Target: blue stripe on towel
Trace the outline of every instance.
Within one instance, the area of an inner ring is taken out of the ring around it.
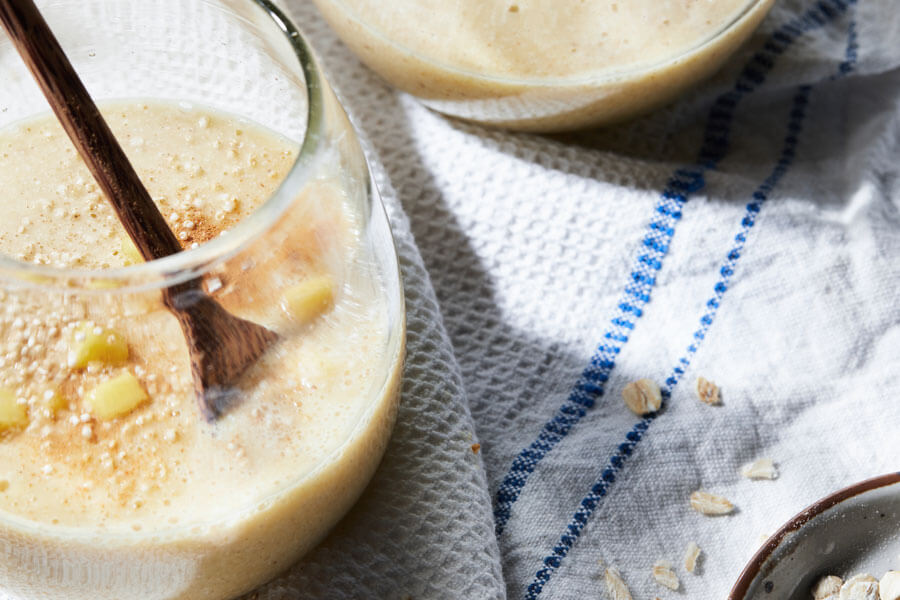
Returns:
[[[793,163],[812,86],[804,85],[799,87],[794,97],[781,154],[770,174],[752,195],[752,201],[748,204],[732,246],[720,268],[720,278],[713,288],[713,294],[707,302],[698,328],[694,333],[684,356],[677,361],[662,390],[664,400],[668,401],[674,389],[680,381],[713,322],[747,240],[747,235],[754,225],[764,203]],[[545,585],[559,567],[583,531],[594,511],[615,481],[626,461],[658,415],[654,413],[642,419],[630,430],[584,498],[551,553],[543,559],[543,566],[536,573],[525,594],[525,600],[537,600]],[[857,52],[856,24],[852,20],[848,29],[848,40],[845,57],[836,74],[832,75],[832,80],[851,72],[856,64]]]
[[[823,25],[845,10],[854,0],[820,0],[808,12],[776,30],[768,39],[761,50],[754,54],[742,70],[732,89],[717,98],[710,109],[697,162],[694,166],[678,169],[673,173],[654,208],[654,214],[647,228],[624,293],[610,322],[611,326],[604,334],[604,342],[595,351],[590,363],[573,387],[567,399],[543,427],[535,440],[515,457],[497,492],[494,513],[497,536],[502,533],[511,515],[512,508],[537,465],[570,431],[604,393],[603,385],[615,366],[615,356],[627,342],[629,335],[650,299],[656,274],[661,268],[685,204],[691,195],[705,186],[704,172],[715,168],[728,151],[731,127],[736,109],[741,98],[757,89],[782,53],[800,36]]]

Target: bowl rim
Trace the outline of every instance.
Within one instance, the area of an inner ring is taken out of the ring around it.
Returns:
[[[346,0],[324,0],[340,8],[358,26],[403,56],[432,65],[456,77],[466,78],[482,83],[516,87],[556,87],[601,86],[621,80],[627,77],[636,77],[650,74],[688,58],[701,49],[731,32],[749,16],[761,9],[766,13],[772,8],[776,0],[744,0],[743,5],[709,34],[673,54],[654,61],[637,63],[629,67],[609,70],[597,70],[584,75],[557,77],[543,77],[533,78],[518,76],[504,76],[494,75],[471,68],[457,66],[441,60],[437,60],[427,54],[417,51],[389,36],[385,32],[359,17],[356,11],[347,4]],[[316,0],[320,4],[323,0]]]
[[[774,534],[768,539],[749,561],[742,571],[728,595],[726,600],[745,600],[747,593],[769,559],[780,546],[787,536],[801,529],[809,522],[837,505],[861,494],[900,483],[900,472],[894,472],[864,480],[843,488],[813,503],[792,517]]]

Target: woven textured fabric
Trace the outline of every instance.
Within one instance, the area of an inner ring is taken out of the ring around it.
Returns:
[[[421,598],[605,598],[601,563],[618,567],[636,598],[673,597],[650,578],[651,565],[662,558],[674,562],[687,598],[723,598],[764,535],[813,500],[846,484],[896,468],[899,444],[890,398],[900,376],[896,350],[900,345],[900,221],[896,179],[900,50],[889,42],[900,30],[900,15],[890,1],[779,1],[751,41],[711,80],[672,106],[622,126],[562,136],[537,136],[495,131],[443,118],[382,83],[344,48],[306,1],[284,2],[309,34],[351,115],[373,147],[373,164],[391,180],[385,203],[406,215],[394,232],[404,246],[411,233],[429,274],[460,373],[483,457],[502,559],[503,589],[429,591]],[[625,409],[620,392],[627,382],[644,376],[655,380],[664,388],[665,406],[657,418],[642,421]],[[463,583],[497,569],[462,552],[424,568]],[[733,515],[714,519],[692,512],[687,498],[698,488],[729,497],[739,508]],[[775,459],[781,474],[775,482],[742,479],[740,466],[764,455]],[[386,548],[398,565],[453,540],[452,518],[444,532],[398,555]],[[721,385],[723,405],[711,408],[698,402],[693,385],[699,374]],[[689,540],[704,549],[698,574],[686,574],[679,564]],[[457,463],[434,465],[452,477],[470,460],[459,455]],[[418,293],[420,280],[407,280],[408,291]],[[410,351],[410,364],[430,359]],[[414,491],[419,473],[407,474]]]

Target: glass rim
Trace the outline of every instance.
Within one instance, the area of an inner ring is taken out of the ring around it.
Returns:
[[[299,63],[303,74],[307,101],[307,120],[299,151],[287,174],[272,194],[257,208],[226,233],[199,245],[165,257],[132,265],[105,269],[81,269],[38,264],[18,259],[0,252],[0,289],[11,287],[105,295],[162,289],[201,277],[213,266],[237,254],[275,224],[280,217],[296,200],[294,192],[309,178],[314,160],[319,153],[324,132],[324,104],[322,78],[313,51],[293,22],[270,0],[246,0],[261,9],[283,33]]]
[[[675,54],[656,61],[645,63],[638,63],[632,66],[603,72],[597,71],[590,74],[571,77],[538,77],[532,78],[512,76],[508,77],[492,75],[472,69],[452,65],[416,51],[387,36],[384,32],[358,17],[355,11],[351,10],[344,0],[316,0],[334,3],[341,7],[355,22],[372,35],[399,52],[412,58],[435,66],[451,74],[468,78],[478,82],[500,84],[512,87],[522,86],[537,87],[570,86],[599,86],[619,80],[624,76],[636,76],[648,74],[661,68],[684,59],[713,41],[722,37],[737,26],[758,7],[773,4],[775,0],[745,0],[745,4],[736,14],[707,36]]]

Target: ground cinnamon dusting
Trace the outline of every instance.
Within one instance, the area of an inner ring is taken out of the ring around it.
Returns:
[[[169,222],[170,226],[176,234],[184,249],[188,249],[194,244],[202,244],[211,240],[218,236],[224,227],[211,224],[199,211],[191,210],[180,218],[175,222]]]

